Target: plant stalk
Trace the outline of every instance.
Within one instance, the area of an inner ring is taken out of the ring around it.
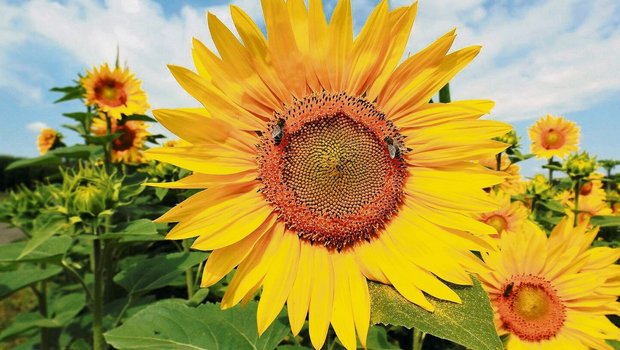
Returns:
[[[192,270],[192,266],[186,270],[185,271],[186,284],[187,288],[188,299],[192,298],[194,294],[194,279]],[[189,240],[183,240],[182,243],[184,252],[189,252]]]
[[[97,239],[94,239],[93,244],[95,267],[94,275],[93,308],[93,323],[92,327],[93,335],[93,350],[105,350],[105,341],[103,337],[103,327],[102,323],[103,315],[103,268],[101,259],[102,257],[102,247],[101,240]]]
[[[413,339],[412,350],[422,350],[424,341],[426,334],[418,329],[414,329],[413,332]]]
[[[451,102],[450,89],[449,84],[448,82],[445,86],[440,89],[439,94],[439,102],[442,103],[447,103]]]
[[[47,295],[47,284],[45,280],[44,280],[39,283],[39,293],[37,294],[38,300],[39,312],[44,318],[48,318]],[[41,339],[41,350],[47,350],[51,348],[50,339],[49,329],[41,327],[40,331]]]
[[[548,172],[549,184],[552,185],[553,185],[553,170],[552,168],[548,168]],[[548,159],[548,164],[550,167],[553,161],[553,155],[552,157]]]
[[[574,190],[575,194],[574,219],[574,224],[575,228],[578,224],[579,206],[579,197],[581,186],[581,179],[579,176],[576,180]]]

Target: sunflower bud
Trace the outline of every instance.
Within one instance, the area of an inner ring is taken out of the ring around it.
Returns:
[[[587,177],[598,168],[598,164],[595,157],[591,157],[586,151],[579,153],[574,153],[570,155],[565,162],[563,166],[566,173],[572,178],[583,178]]]
[[[550,185],[547,179],[544,175],[540,174],[536,174],[527,184],[527,193],[538,195],[542,194],[550,189]]]
[[[73,203],[75,211],[81,214],[91,214],[96,217],[101,212],[106,209],[106,191],[94,184],[89,184],[87,185],[78,187],[73,194]]]
[[[497,141],[503,142],[510,145],[509,148],[515,148],[519,146],[519,138],[517,135],[516,131],[514,129],[503,135],[496,138]]]

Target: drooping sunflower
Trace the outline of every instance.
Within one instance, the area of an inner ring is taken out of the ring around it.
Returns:
[[[239,8],[231,6],[233,21],[241,41],[215,16],[208,14],[208,24],[218,55],[195,39],[193,53],[197,72],[171,65],[171,72],[184,89],[205,106],[201,109],[173,109],[153,111],[162,124],[191,145],[148,150],[147,156],[191,170],[195,173],[177,182],[158,185],[173,188],[206,188],[163,215],[158,222],[179,222],[168,234],[167,239],[196,238],[193,248],[212,251],[204,269],[202,286],[212,285],[238,266],[221,304],[225,309],[251,297],[262,287],[257,318],[259,332],[263,333],[287,302],[292,332],[297,335],[308,315],[311,342],[319,349],[323,345],[330,323],[347,349],[356,347],[356,333],[365,345],[370,313],[367,279],[393,285],[404,297],[430,311],[434,310],[424,294],[459,303],[459,296],[437,278],[462,285],[472,284],[463,262],[476,258],[469,250],[487,251],[494,228],[475,220],[474,214],[494,210],[497,205],[482,189],[503,181],[503,175],[473,163],[503,150],[507,145],[491,139],[511,130],[507,124],[479,118],[491,110],[493,102],[478,100],[429,104],[430,98],[478,54],[480,47],[470,47],[447,54],[456,35],[453,30],[399,65],[416,12],[416,5],[389,10],[386,0],[376,7],[358,36],[354,40],[350,2],[339,1],[328,24],[320,1],[311,0],[307,8],[302,0],[263,0],[268,42],[257,25]]]
[[[562,159],[570,153],[578,150],[579,136],[579,127],[573,122],[559,116],[546,115],[548,116],[539,119],[529,130],[529,136],[531,140],[531,152],[538,158],[549,158],[556,156]]]
[[[144,161],[143,152],[145,138],[151,134],[146,129],[150,126],[142,121],[128,120],[130,121],[112,119],[110,134],[118,133],[122,134],[112,141],[111,154],[111,159],[113,162],[130,164],[140,163]],[[106,135],[107,131],[106,121],[101,117],[93,119],[92,130],[93,134],[100,136]]]
[[[121,119],[122,115],[142,114],[146,112],[150,107],[147,101],[147,96],[141,87],[141,83],[128,68],[124,68],[116,67],[111,70],[107,63],[99,67],[94,67],[92,71],[87,71],[87,75],[81,80],[81,84],[85,90],[86,105],[91,106],[96,106],[100,112],[106,113],[110,117],[116,119]]]
[[[37,146],[40,154],[43,155],[47,153],[48,151],[57,147],[64,146],[62,142],[62,135],[55,130],[51,128],[43,128],[37,138]]]
[[[507,350],[548,349],[613,349],[604,340],[619,338],[620,330],[604,315],[620,313],[620,304],[616,300],[620,292],[620,265],[613,264],[620,258],[620,250],[606,247],[588,249],[596,235],[597,230],[587,231],[585,225],[572,228],[572,218],[565,218],[554,229],[549,238],[533,223],[527,222],[521,231],[502,235],[499,242],[500,250],[482,255],[489,269],[479,275],[484,287],[488,291],[495,313],[495,324],[500,335],[508,334]]]
[[[498,237],[506,232],[516,232],[520,231],[529,214],[527,209],[522,202],[511,202],[511,196],[505,193],[491,191],[491,197],[496,199],[499,204],[499,208],[493,211],[483,213],[478,216],[478,220],[487,224],[495,228],[497,232],[497,237]]]
[[[503,153],[501,157],[499,170],[506,174],[505,181],[500,184],[499,187],[502,192],[513,195],[520,194],[525,192],[526,187],[521,174],[519,165],[512,163],[507,154]],[[497,170],[497,160],[495,155],[485,159],[482,159],[479,163],[490,169]]]

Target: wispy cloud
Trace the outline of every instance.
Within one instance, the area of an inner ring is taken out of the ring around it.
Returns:
[[[39,122],[32,122],[27,124],[26,127],[27,130],[34,133],[38,133],[42,130],[49,127],[46,123],[38,121]]]
[[[435,1],[423,0],[419,6],[418,16],[407,51],[415,52],[453,27],[457,26],[459,35],[455,47],[481,43],[484,48],[478,59],[453,81],[455,98],[491,98],[497,102],[493,117],[509,120],[533,118],[548,112],[565,113],[584,109],[620,91],[620,3],[615,0],[595,0],[584,4],[578,0],[523,2],[518,1],[450,0]],[[105,61],[112,61],[118,44],[123,58],[143,81],[154,107],[197,105],[178,87],[164,65],[170,63],[191,66],[190,39],[194,36],[211,45],[204,14],[210,10],[230,26],[231,22],[227,4],[200,8],[185,6],[173,14],[166,14],[158,4],[151,0],[109,0],[102,2],[79,0],[56,1],[48,0],[32,0],[12,5],[0,4],[0,87],[10,86],[32,100],[40,99],[41,87],[24,81],[19,77],[30,73],[20,63],[20,56],[4,54],[4,48],[38,38],[58,48],[59,54],[71,56],[86,67]],[[377,0],[362,0],[353,2],[356,27],[359,28]],[[260,2],[253,0],[234,1],[260,23],[261,19]],[[392,6],[410,3],[403,0],[392,0]],[[332,8],[333,1],[327,1],[326,8]]]

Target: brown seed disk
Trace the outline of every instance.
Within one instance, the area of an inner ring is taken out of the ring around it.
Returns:
[[[304,240],[323,245],[327,248],[339,250],[353,246],[357,242],[373,238],[391,217],[396,213],[401,202],[407,172],[402,158],[391,159],[385,140],[386,135],[400,142],[403,140],[392,123],[370,103],[363,99],[341,94],[321,93],[296,101],[282,113],[277,113],[267,131],[263,132],[259,148],[259,177],[264,185],[262,191],[266,198],[275,208],[284,222]],[[285,121],[283,128],[281,121]]]

